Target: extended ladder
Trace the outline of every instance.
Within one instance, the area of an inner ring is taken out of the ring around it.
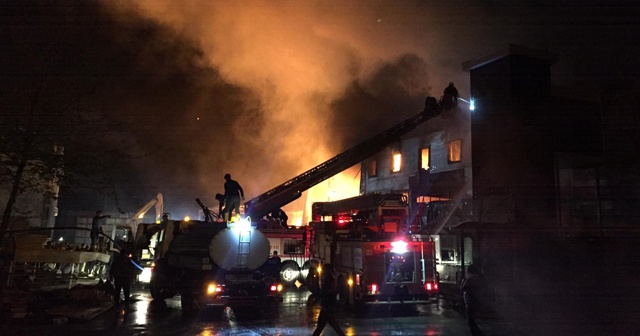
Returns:
[[[245,215],[254,219],[258,219],[272,211],[285,205],[300,197],[302,192],[323,181],[347,169],[378,152],[391,143],[397,140],[403,135],[409,132],[424,122],[439,115],[442,109],[435,98],[427,97],[425,104],[425,109],[416,115],[386,130],[334,157],[266,192],[250,200],[245,203]]]

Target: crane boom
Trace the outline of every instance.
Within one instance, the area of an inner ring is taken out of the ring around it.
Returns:
[[[439,115],[442,109],[435,98],[427,97],[425,104],[425,110],[406,120],[343,152],[334,157],[264,193],[251,199],[245,203],[245,215],[255,219],[260,218],[268,213],[289,203],[300,197],[302,193],[317,184],[345,170],[375,154],[424,122]]]

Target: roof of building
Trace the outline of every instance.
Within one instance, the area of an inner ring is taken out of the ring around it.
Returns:
[[[548,61],[551,65],[557,61],[557,55],[546,50],[536,49],[513,44],[507,44],[505,48],[467,61],[462,64],[463,71],[470,71],[511,55],[521,55]]]

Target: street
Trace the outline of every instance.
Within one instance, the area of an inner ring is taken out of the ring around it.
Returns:
[[[256,310],[240,311],[222,310],[211,308],[202,309],[195,317],[182,317],[179,296],[160,303],[153,301],[145,289],[137,289],[133,294],[134,302],[128,306],[111,309],[88,321],[81,321],[73,319],[57,324],[50,321],[38,323],[22,321],[0,326],[0,335],[188,335],[243,335],[312,335],[320,307],[308,302],[309,291],[290,289],[284,294],[284,301],[277,312],[260,312]],[[434,305],[400,308],[387,305],[380,305],[359,313],[341,311],[336,315],[346,335],[370,335],[374,336],[393,335],[470,335],[464,317],[452,309]],[[621,323],[618,318],[597,319],[575,317],[569,319],[565,317],[539,319],[524,314],[518,319],[508,319],[495,318],[478,320],[479,324],[485,335],[634,335],[640,330],[636,321],[630,320]],[[322,335],[336,335],[328,325]]]

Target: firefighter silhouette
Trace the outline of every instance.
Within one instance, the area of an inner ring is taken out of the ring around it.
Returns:
[[[457,106],[458,97],[459,97],[458,91],[455,87],[453,82],[448,83],[450,84],[444,89],[441,105],[442,103],[442,107],[446,110],[449,110]]]

